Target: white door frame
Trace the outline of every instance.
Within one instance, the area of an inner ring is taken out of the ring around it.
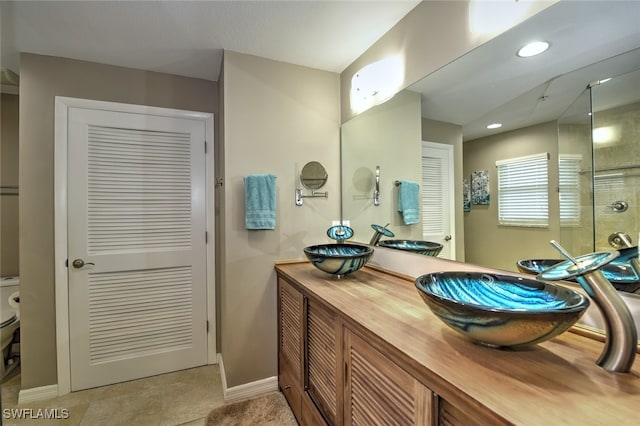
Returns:
[[[449,172],[447,177],[450,186],[449,197],[449,210],[448,214],[450,219],[450,229],[451,240],[449,241],[450,247],[450,254],[451,260],[456,260],[456,212],[455,187],[454,178],[455,180],[454,165],[454,145],[427,141],[422,141],[422,148],[431,148],[444,150],[448,152],[449,158]]]
[[[67,198],[67,133],[68,109],[73,107],[89,109],[95,109],[196,120],[205,122],[207,143],[206,156],[206,224],[208,235],[208,242],[206,246],[207,268],[206,277],[207,299],[208,339],[207,346],[209,364],[217,364],[215,298],[215,248],[214,195],[215,184],[213,151],[214,131],[213,114],[164,108],[56,96],[55,101],[54,170],[54,234],[56,339],[58,395],[63,395],[71,392],[71,380],[68,287],[68,269],[66,265],[68,253]]]

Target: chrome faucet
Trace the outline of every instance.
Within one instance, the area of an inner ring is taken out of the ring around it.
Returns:
[[[606,265],[619,256],[619,252],[598,252],[585,255],[575,258],[556,242],[552,240],[551,244],[566,257],[569,261],[557,264],[540,273],[539,277],[545,280],[562,280],[575,278],[599,309],[604,319],[606,336],[604,349],[596,363],[601,367],[610,372],[629,372],[633,365],[637,349],[638,340],[636,327],[632,316],[626,304],[600,270],[602,266]]]
[[[632,247],[633,245],[631,239],[629,235],[623,232],[618,231],[609,235],[608,240],[609,244],[616,249]]]
[[[394,233],[387,229],[387,227],[391,223],[388,223],[383,227],[379,225],[373,224],[370,226],[374,229],[374,233],[369,243],[372,246],[377,246],[380,240],[383,235],[390,237],[394,237]]]
[[[380,167],[376,165],[375,179],[374,202],[374,206],[379,206],[380,204]]]

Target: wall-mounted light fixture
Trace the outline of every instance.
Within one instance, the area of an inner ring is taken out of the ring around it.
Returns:
[[[404,78],[404,65],[400,56],[392,56],[367,65],[354,74],[351,81],[351,88],[350,92],[351,108],[353,112],[360,113],[374,106],[382,103],[394,96],[401,86]]]

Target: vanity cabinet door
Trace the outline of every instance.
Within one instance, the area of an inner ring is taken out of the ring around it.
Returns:
[[[434,396],[431,391],[386,357],[363,339],[349,330],[345,330],[344,360],[346,365],[344,409],[344,425],[435,425],[435,414],[433,407]]]
[[[283,279],[278,278],[278,357],[279,367],[278,378],[279,386],[286,398],[296,418],[300,421],[301,415],[302,393],[303,388],[304,342],[303,336],[304,328],[304,296]]]
[[[484,407],[469,401],[457,401],[455,405],[445,399],[438,397],[437,403],[438,421],[438,426],[479,426],[490,425],[494,426],[507,425],[511,424]]]
[[[341,417],[341,409],[342,405],[337,402],[342,400],[342,393],[338,391],[337,383],[341,383],[341,377],[339,377],[338,366],[342,365],[340,349],[340,328],[338,319],[335,313],[329,311],[310,298],[307,305],[307,355],[306,382],[307,392],[328,423],[333,425],[338,424]]]

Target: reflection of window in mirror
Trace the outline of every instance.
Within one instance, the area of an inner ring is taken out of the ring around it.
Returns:
[[[580,172],[582,160],[582,155],[560,154],[558,159],[559,163],[559,194],[560,226],[576,226],[580,225]]]
[[[549,222],[548,191],[548,152],[527,156],[496,161],[498,180],[498,221],[500,225],[521,226],[548,226]]]

